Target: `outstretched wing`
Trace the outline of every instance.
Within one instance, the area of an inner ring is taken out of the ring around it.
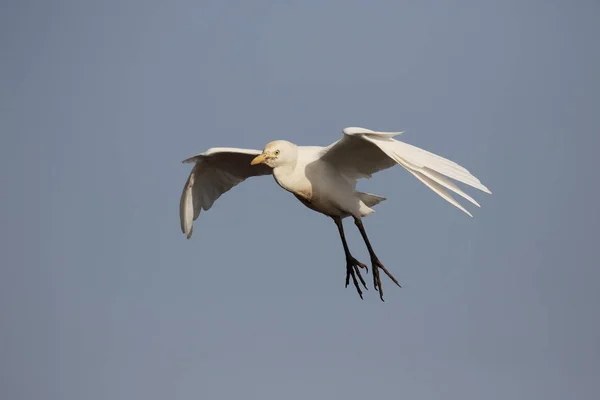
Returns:
[[[187,159],[182,163],[195,163],[184,187],[180,201],[180,219],[182,232],[190,239],[193,229],[193,223],[198,217],[202,209],[209,210],[213,204],[221,195],[246,179],[253,176],[267,175],[272,173],[272,169],[262,163],[254,166],[250,165],[252,159],[263,152],[259,150],[230,148],[212,148],[205,152]]]
[[[482,183],[465,168],[449,160],[419,148],[392,138],[404,132],[378,132],[358,127],[344,128],[344,137],[326,148],[321,159],[336,167],[344,177],[353,182],[361,178],[370,178],[373,173],[389,168],[397,164],[402,166],[437,194],[470,216],[473,216],[458,203],[446,189],[459,195],[479,207],[478,203],[452,182],[447,177],[474,187],[487,193],[492,193]]]

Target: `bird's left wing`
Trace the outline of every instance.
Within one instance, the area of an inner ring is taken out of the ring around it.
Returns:
[[[221,195],[246,179],[253,176],[267,175],[272,173],[272,169],[263,164],[255,165],[250,165],[252,159],[263,152],[259,150],[231,148],[211,148],[205,152],[187,159],[182,163],[195,163],[185,184],[180,201],[180,219],[182,232],[190,239],[193,228],[193,223],[198,217],[202,209],[209,210],[213,204]]]
[[[345,128],[343,138],[324,149],[321,159],[336,167],[344,177],[354,183],[361,178],[370,178],[373,173],[386,169],[398,164],[402,166],[432,190],[446,200],[469,215],[472,215],[466,210],[448,193],[447,189],[461,196],[479,207],[478,203],[447,178],[448,177],[476,188],[487,193],[492,193],[479,180],[463,167],[449,160],[414,146],[392,138],[404,132],[379,132],[357,127]]]

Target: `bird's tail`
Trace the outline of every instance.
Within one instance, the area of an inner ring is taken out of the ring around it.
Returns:
[[[387,199],[384,197],[369,193],[359,192],[357,191],[356,193],[361,201],[368,207],[372,207],[376,205],[385,200]]]
[[[360,198],[361,204],[359,211],[362,217],[372,214],[375,211],[370,207],[372,207],[387,199],[384,197],[373,194],[355,191],[356,195]]]

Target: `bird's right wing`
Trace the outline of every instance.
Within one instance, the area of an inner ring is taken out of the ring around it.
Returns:
[[[478,206],[480,205],[446,177],[448,177],[476,188],[487,193],[492,193],[482,183],[465,168],[447,159],[393,138],[403,132],[378,132],[363,128],[352,127],[344,129],[343,138],[324,149],[321,159],[329,163],[339,170],[342,176],[354,183],[357,179],[370,177],[373,173],[399,164],[441,197],[471,216],[447,191],[447,189],[459,195]]]
[[[272,169],[263,164],[255,165],[250,165],[252,159],[263,152],[259,150],[230,148],[212,148],[205,152],[187,159],[182,163],[196,163],[191,171],[183,190],[180,201],[180,219],[182,232],[190,239],[193,229],[193,223],[198,217],[202,209],[209,210],[213,204],[221,195],[246,179],[253,176],[267,175],[272,173]]]

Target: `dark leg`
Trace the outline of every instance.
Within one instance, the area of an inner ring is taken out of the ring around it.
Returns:
[[[383,265],[379,260],[374,251],[371,245],[363,225],[361,219],[355,217],[355,223],[361,233],[361,234],[368,249],[371,258],[372,266],[373,278],[375,290],[379,290],[380,298],[384,302],[383,295],[383,290],[379,274],[379,269],[382,269],[392,281],[401,287],[396,279]]]
[[[368,273],[368,269],[366,265],[360,262],[353,257],[350,252],[347,244],[343,228],[342,219],[339,217],[332,217],[338,228],[344,249],[346,257],[347,269],[345,286],[348,287],[350,276],[352,276],[353,282],[356,289],[360,297],[363,298],[361,289],[358,283],[357,278],[358,277],[366,290],[367,288],[366,284],[361,275],[359,268],[365,268]]]

